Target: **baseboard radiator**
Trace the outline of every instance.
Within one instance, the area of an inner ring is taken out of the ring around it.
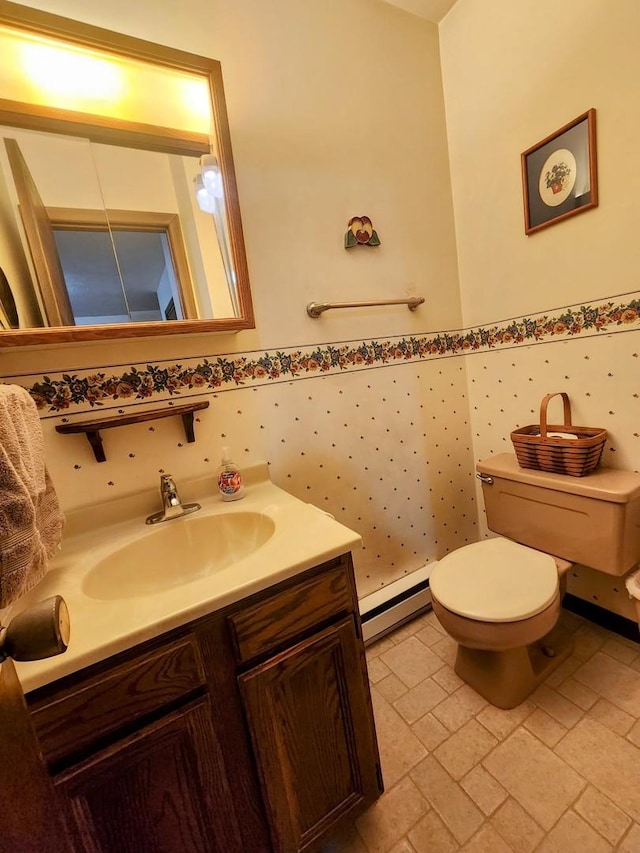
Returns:
[[[436,562],[424,566],[360,600],[359,605],[365,644],[369,644],[414,618],[421,613],[431,608],[431,594],[429,588],[429,576]]]

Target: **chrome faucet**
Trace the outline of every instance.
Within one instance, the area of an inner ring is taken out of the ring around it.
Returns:
[[[163,474],[160,479],[160,491],[162,503],[162,510],[147,517],[146,524],[155,524],[184,516],[197,511],[201,509],[200,504],[196,503],[185,504],[183,505],[178,494],[174,479],[171,474]]]

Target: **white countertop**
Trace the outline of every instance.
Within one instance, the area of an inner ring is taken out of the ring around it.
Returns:
[[[215,486],[212,476],[183,486],[177,476],[177,485],[183,502],[198,500],[203,508],[191,518],[222,513],[259,512],[269,517],[275,524],[274,534],[254,552],[228,567],[200,578],[142,595],[104,600],[89,597],[83,589],[84,580],[98,563],[126,544],[170,525],[180,525],[182,518],[151,527],[144,524],[146,515],[159,509],[159,493],[155,490],[70,515],[60,552],[43,580],[4,614],[4,625],[12,614],[52,595],[62,595],[70,609],[71,635],[68,651],[58,656],[38,661],[15,663],[25,693],[212,612],[359,546],[362,537],[313,505],[299,500],[271,483],[266,465],[261,464],[245,471],[245,497],[238,501],[224,503],[218,494],[211,494]]]

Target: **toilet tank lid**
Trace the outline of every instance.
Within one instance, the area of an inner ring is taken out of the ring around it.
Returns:
[[[475,468],[478,472],[492,476],[516,481],[554,490],[616,503],[627,503],[640,497],[640,475],[634,472],[607,468],[599,468],[582,478],[529,469],[524,469],[519,466],[515,455],[510,453],[501,453],[478,462]]]

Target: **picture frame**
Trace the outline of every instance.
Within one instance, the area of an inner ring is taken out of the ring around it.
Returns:
[[[593,107],[521,154],[521,160],[524,204],[525,233],[529,235],[558,222],[598,206],[598,196],[596,142],[596,111]]]

